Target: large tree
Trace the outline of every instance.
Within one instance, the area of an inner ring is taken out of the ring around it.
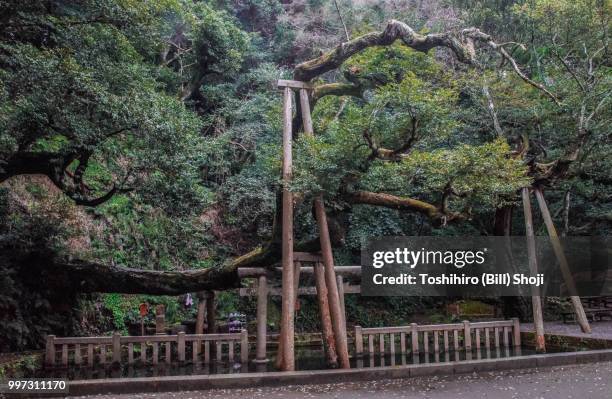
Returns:
[[[119,191],[141,187],[184,194],[177,198],[197,201],[197,179],[188,178],[189,185],[176,182],[196,172],[198,164],[192,158],[201,148],[197,120],[180,101],[189,101],[201,115],[208,104],[199,87],[235,67],[243,36],[224,21],[223,16],[201,5],[202,24],[180,16],[164,37],[166,45],[143,45],[143,36],[151,35],[151,19],[172,10],[153,8],[121,9],[138,24],[127,24],[109,3],[96,3],[94,8],[81,7],[77,13],[68,6],[34,7],[26,14],[14,12],[5,25],[4,90],[3,109],[11,110],[3,120],[3,179],[20,174],[43,173],[79,204],[96,205]],[[555,106],[564,99],[524,71],[506,48],[515,48],[515,43],[497,43],[488,35],[474,28],[453,32],[420,34],[402,22],[392,20],[380,32],[371,32],[344,43],[314,59],[295,66],[294,77],[301,80],[318,79],[313,98],[318,137],[300,140],[294,189],[309,194],[325,192],[339,204],[371,205],[416,212],[437,226],[469,218],[474,204],[498,205],[499,199],[529,181],[524,166],[504,139],[474,139],[463,134],[452,109],[460,104],[467,92],[457,85],[473,71],[486,71],[485,54],[494,55],[510,73]],[[237,268],[243,265],[271,265],[279,258],[279,229],[273,229],[270,242],[243,256],[208,269],[192,272],[146,271],[93,262],[56,260],[51,266],[84,291],[173,294],[201,289],[231,287],[238,283]],[[107,190],[88,182],[87,172],[94,161],[108,169]],[[457,62],[456,69],[446,74],[434,57],[420,54],[440,50],[449,52]],[[552,164],[534,163],[532,179],[547,178],[562,160]],[[323,74],[341,68],[344,80],[331,81]],[[353,99],[334,102],[337,96],[348,96]],[[313,249],[310,239],[299,247]],[[105,282],[93,276],[110,276]],[[343,239],[341,227],[335,237]],[[517,148],[519,155],[527,146]]]

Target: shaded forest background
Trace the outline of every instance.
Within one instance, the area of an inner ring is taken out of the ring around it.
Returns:
[[[348,59],[341,68],[318,77],[315,84],[338,83],[317,97],[313,113],[316,137],[296,139],[293,190],[303,198],[296,208],[296,239],[303,243],[318,237],[308,198],[324,192],[334,234],[336,264],[358,264],[362,240],[382,235],[522,235],[524,231],[517,189],[534,183],[544,187],[557,226],[564,235],[608,235],[612,224],[610,68],[610,2],[606,0],[480,0],[387,1],[369,0],[259,0],[207,1],[55,0],[31,2],[0,0],[0,351],[39,347],[45,334],[99,334],[121,330],[138,320],[138,303],[165,303],[170,321],[192,317],[195,308],[185,308],[183,297],[100,293],[82,294],[80,287],[55,280],[47,265],[75,260],[159,271],[215,268],[272,240],[281,164],[281,98],[274,84],[278,78],[292,78],[295,65],[318,56],[348,39],[383,28],[390,18],[404,22],[420,33],[455,32],[473,26],[490,35],[510,53],[527,78],[554,94],[553,98],[517,76],[510,61],[487,49],[478,52],[479,68],[464,65],[444,48],[422,53],[399,44],[370,48]],[[424,311],[434,320],[442,303],[436,298],[351,298],[347,300],[348,321],[367,325],[404,323]],[[220,313],[254,310],[251,301],[223,292],[218,301]],[[302,330],[317,330],[318,318],[314,301],[303,299],[297,327]],[[278,317],[273,311],[270,322],[274,330]],[[546,232],[537,220],[538,234]]]

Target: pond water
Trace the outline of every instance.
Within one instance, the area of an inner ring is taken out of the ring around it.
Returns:
[[[275,353],[269,353],[270,362],[263,364],[256,364],[251,361],[247,367],[238,363],[220,362],[214,362],[210,364],[160,364],[155,366],[151,365],[108,365],[93,367],[70,367],[66,369],[43,369],[37,371],[35,377],[48,378],[66,378],[70,380],[112,378],[194,375],[228,374],[278,371],[274,365],[274,359]],[[377,353],[373,355],[365,355],[359,359],[351,357],[351,368],[361,368],[439,363],[457,361],[504,358],[519,356],[531,355],[537,353],[531,348],[506,348],[502,347],[489,350],[455,351],[413,355],[412,354],[391,356],[387,354],[382,356]],[[296,370],[318,370],[327,369],[323,350],[319,347],[305,347],[296,349]]]

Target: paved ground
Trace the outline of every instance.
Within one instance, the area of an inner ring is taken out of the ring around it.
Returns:
[[[261,388],[180,392],[176,393],[98,396],[85,397],[89,399],[154,399],[165,398],[188,399],[246,399],[250,398],[285,399],[311,398],[316,399],[356,399],[365,398],[388,399],[453,399],[460,398],[477,399],[481,398],[496,399],[612,399],[612,362],[581,365],[538,369],[516,370],[452,376],[414,378],[399,380],[383,380],[367,382],[345,383],[302,386],[288,386],[280,388]]]
[[[612,339],[612,321],[603,321],[591,322],[590,325],[592,329],[592,334],[587,334],[583,333],[578,325],[574,323],[568,324],[556,321],[554,322],[545,322],[544,327],[545,333],[550,333],[578,337]],[[532,323],[521,323],[521,331],[534,331],[534,327]]]

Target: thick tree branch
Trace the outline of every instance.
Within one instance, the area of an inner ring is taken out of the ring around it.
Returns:
[[[14,176],[23,175],[42,174],[50,177],[59,175],[58,171],[64,169],[68,158],[74,159],[75,155],[69,154],[60,154],[48,152],[32,152],[24,151],[15,154],[7,160],[0,160],[0,183]]]
[[[347,96],[362,97],[364,89],[364,87],[360,85],[349,83],[331,83],[317,86],[313,91],[313,102],[315,102],[323,97],[330,95],[339,96]]]
[[[469,217],[465,214],[452,212],[444,212],[439,208],[432,204],[408,197],[401,197],[384,193],[378,193],[363,191],[357,191],[345,194],[345,197],[350,203],[357,204],[363,204],[386,207],[393,209],[409,211],[419,213],[427,217],[434,222],[435,225],[445,225],[447,222],[465,220]]]
[[[97,206],[109,200],[115,194],[119,192],[126,192],[127,190],[116,185],[104,194],[95,198],[88,198],[84,192],[85,185],[82,179],[87,165],[90,154],[85,152],[81,154],[73,153],[60,154],[56,153],[40,152],[19,152],[7,160],[0,163],[0,183],[14,176],[21,175],[31,175],[38,174],[47,176],[52,182],[58,188],[78,205],[91,206]],[[79,165],[73,174],[67,173],[66,168],[76,159],[80,159]],[[72,178],[72,185],[67,185],[64,180],[66,175]]]
[[[58,279],[58,286],[65,286],[67,281],[72,289],[81,292],[109,292],[131,294],[174,295],[205,290],[234,288],[238,286],[239,280],[235,268],[212,268],[199,270],[179,271],[162,271],[142,270],[83,261],[72,261],[64,263],[52,263],[45,271],[53,275],[52,279]]]
[[[4,240],[0,235],[0,244],[7,250],[3,253],[13,254],[13,264],[28,268],[28,274],[38,273],[47,286],[79,292],[97,292],[160,295],[177,295],[205,290],[225,290],[240,287],[240,279],[237,272],[239,267],[259,266],[272,267],[280,261],[281,251],[280,241],[274,240],[265,247],[259,247],[244,255],[212,268],[181,271],[157,271],[136,269],[82,260],[60,260],[38,252],[27,252],[23,257],[11,247],[11,240]],[[296,244],[296,250],[314,252],[319,251],[319,243],[318,239]],[[335,243],[337,244],[337,233],[330,231]]]
[[[513,57],[509,55],[507,51],[501,46],[496,45],[493,41],[489,40],[488,43],[491,48],[498,51],[505,59],[509,61],[513,68],[516,74],[524,81],[533,87],[545,93],[549,97],[553,100],[557,106],[561,106],[561,103],[556,96],[542,85],[534,81],[526,76],[521,70],[516,62]]]
[[[467,45],[449,33],[421,35],[404,23],[396,20],[390,20],[383,32],[372,32],[341,44],[329,52],[319,57],[297,65],[294,71],[294,78],[303,81],[308,81],[327,72],[337,68],[346,60],[353,55],[369,47],[390,45],[399,39],[407,46],[421,52],[426,52],[435,47],[446,47],[453,51],[460,61],[469,64],[474,61],[473,53]]]
[[[422,35],[417,33],[408,25],[400,21],[390,20],[383,32],[372,32],[338,45],[332,50],[314,59],[306,61],[297,65],[294,70],[294,79],[304,81],[309,81],[327,72],[338,68],[349,58],[367,48],[375,46],[387,46],[393,44],[396,40],[400,40],[408,47],[421,52],[426,52],[433,48],[440,47],[445,47],[451,50],[461,63],[478,65],[475,50],[475,42],[479,42],[484,44],[501,55],[504,60],[508,61],[517,75],[525,82],[541,91],[553,100],[559,106],[560,102],[554,94],[541,84],[534,81],[524,74],[514,59],[505,49],[504,46],[513,42],[499,44],[494,42],[490,36],[476,28],[464,29],[458,37],[450,32]]]

